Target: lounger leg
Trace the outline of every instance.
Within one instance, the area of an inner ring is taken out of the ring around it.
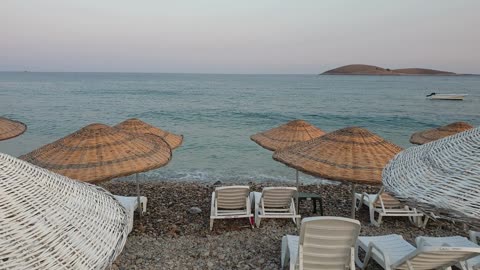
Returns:
[[[371,224],[376,226],[379,227],[379,223],[375,220],[375,211],[373,205],[371,205],[369,206],[370,218],[370,222]],[[379,214],[379,222],[381,222],[381,214]]]
[[[262,218],[258,217],[258,214],[255,218],[255,222],[258,229],[260,227],[261,219]]]
[[[261,219],[259,216],[259,210],[260,206],[259,205],[260,201],[259,203],[255,203],[255,212],[254,214],[255,224],[258,229],[260,227]]]
[[[383,215],[380,213],[379,214],[378,221],[376,222],[376,226],[379,227],[380,227],[380,226],[382,222]]]
[[[284,268],[286,261],[288,264],[289,260],[289,253],[287,240],[287,236],[283,236],[282,238],[281,253],[281,269],[285,269]]]
[[[363,203],[363,199],[361,197],[360,199],[356,198],[355,197],[356,204],[355,202],[356,208],[355,206],[356,210],[358,210],[362,207]]]
[[[468,269],[467,265],[465,261],[460,261],[458,264],[462,270],[468,270],[469,268]]]
[[[213,229],[213,227],[214,219],[210,218],[210,231],[214,230]]]
[[[424,218],[423,216],[424,219],[422,223],[422,228],[425,228],[427,224],[427,223],[429,220],[429,216],[428,216],[424,214]]]
[[[147,205],[147,198],[145,197],[144,199],[143,197],[141,201],[143,213],[146,213]]]
[[[355,267],[355,248],[353,247],[351,247],[350,256],[350,265],[349,270],[353,270],[357,269]]]
[[[358,254],[359,252],[360,247],[357,244],[357,247],[355,249],[355,261],[356,265],[362,269],[363,270],[367,265],[369,261],[370,255],[370,254],[368,251],[363,262],[360,259]]]

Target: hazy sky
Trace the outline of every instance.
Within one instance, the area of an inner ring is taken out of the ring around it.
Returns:
[[[342,65],[353,63],[366,63],[390,68],[407,67],[428,67],[466,73],[480,73],[480,0],[404,0],[400,1],[372,0],[297,0],[245,0],[241,1],[219,0],[164,1],[91,0],[72,1],[62,0],[0,0],[0,70],[65,71],[173,72],[198,73],[317,73]]]

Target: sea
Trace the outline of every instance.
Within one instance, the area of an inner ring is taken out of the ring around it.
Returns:
[[[269,75],[181,74],[129,73],[66,73],[0,72],[0,115],[27,123],[27,132],[16,138],[0,142],[0,152],[18,156],[63,137],[91,123],[114,125],[128,118],[137,118],[158,127],[184,136],[183,146],[174,151],[172,160],[167,166],[141,174],[143,180],[162,180],[212,182],[216,181],[235,182],[290,181],[296,176],[294,170],[272,159],[272,153],[250,140],[251,135],[280,125],[294,119],[303,119],[327,132],[350,126],[363,127],[405,148],[414,146],[408,142],[412,133],[457,121],[466,121],[476,126],[480,125],[480,76],[405,76]],[[464,101],[431,101],[424,97],[431,92],[469,94]],[[301,174],[300,179],[305,182],[314,183],[323,180]]]

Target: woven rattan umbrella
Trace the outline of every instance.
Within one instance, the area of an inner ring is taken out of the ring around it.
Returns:
[[[324,131],[303,120],[292,120],[292,121],[269,130],[258,133],[251,136],[251,140],[255,142],[264,148],[269,150],[274,151],[288,147],[298,143],[310,140],[326,134]],[[298,169],[296,172],[296,186],[298,192],[299,182]],[[297,214],[298,212],[298,194],[297,192],[296,200]]]
[[[65,137],[22,156],[20,158],[31,163],[74,179],[89,182],[100,182],[119,177],[135,174],[137,186],[137,195],[140,196],[138,177],[137,173],[143,172],[164,166],[171,160],[172,152],[168,144],[160,137],[153,135],[138,135],[130,133],[101,124],[91,124]]]
[[[0,141],[5,140],[16,137],[22,134],[26,131],[27,127],[24,123],[18,121],[12,120],[2,117],[0,117]]]
[[[124,121],[114,126],[115,127],[131,133],[138,134],[151,134],[156,135],[164,139],[170,146],[172,150],[175,149],[181,145],[183,141],[183,135],[177,135],[163,130],[159,128],[155,127],[136,118],[132,118]]]
[[[473,126],[467,123],[463,122],[455,122],[450,124],[436,128],[426,130],[414,133],[411,137],[410,140],[411,143],[420,145],[459,133],[467,130],[473,128]]]
[[[381,174],[383,167],[403,148],[391,143],[363,128],[355,127],[348,127],[324,135],[309,141],[297,144],[275,152],[272,158],[289,166],[308,174],[326,179],[353,183],[352,188],[353,198],[355,195],[355,184],[381,184]],[[355,200],[353,199],[352,206],[352,215],[354,218],[355,212]]]
[[[386,189],[399,199],[405,201],[427,213],[431,212],[438,216],[446,218],[455,219],[480,226],[480,128],[475,128],[420,146],[409,148],[397,155],[386,167],[383,172],[383,183]]]
[[[287,123],[272,129],[255,134],[250,137],[252,141],[269,150],[273,151],[287,147],[295,144],[301,142],[307,141],[316,138],[325,134],[325,132],[318,128],[305,121],[301,120],[294,120]]]
[[[108,269],[123,249],[129,230],[130,218],[126,211],[109,192],[99,187],[73,180],[33,165],[0,152],[0,240],[1,244],[0,253],[0,269]]]
[[[89,182],[99,182],[150,170],[166,165],[170,161],[172,154],[169,145],[159,137],[151,135],[139,136],[100,124],[91,124],[65,137],[22,156],[20,158],[31,163],[74,179]]]

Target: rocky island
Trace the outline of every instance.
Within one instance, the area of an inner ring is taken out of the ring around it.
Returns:
[[[371,65],[357,64],[348,65],[333,69],[325,72],[319,75],[445,75],[458,75],[458,74],[451,72],[430,69],[416,68],[390,69]]]

